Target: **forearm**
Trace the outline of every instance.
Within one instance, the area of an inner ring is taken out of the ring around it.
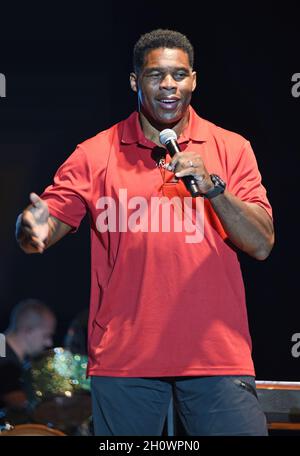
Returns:
[[[55,217],[50,215],[48,221],[49,233],[47,239],[45,243],[46,244],[46,248],[51,246],[57,242],[68,233],[71,231],[72,227],[62,222],[58,219]]]
[[[274,243],[274,230],[272,221],[265,210],[256,204],[241,201],[241,200],[225,190],[225,192],[210,200],[211,204],[222,224],[231,242],[240,249],[256,259],[263,260],[268,257]]]

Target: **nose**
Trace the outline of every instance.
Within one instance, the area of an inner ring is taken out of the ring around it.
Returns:
[[[160,88],[164,89],[168,89],[169,90],[175,88],[176,88],[176,82],[172,76],[171,74],[167,74],[162,80],[160,84]]]

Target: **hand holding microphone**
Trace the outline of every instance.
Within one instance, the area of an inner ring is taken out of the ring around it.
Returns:
[[[159,137],[161,144],[165,146],[173,160],[172,161],[167,169],[174,171],[176,176],[182,179],[187,189],[191,194],[192,197],[196,197],[201,195],[211,189],[214,185],[205,167],[202,159],[197,153],[196,157],[194,152],[181,152],[177,140],[177,136],[175,131],[171,129],[165,129],[160,132]]]

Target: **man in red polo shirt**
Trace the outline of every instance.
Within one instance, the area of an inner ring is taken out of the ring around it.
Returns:
[[[41,253],[68,233],[76,231],[87,211],[91,221],[91,294],[89,324],[89,356],[88,373],[92,378],[93,416],[96,435],[161,435],[172,392],[178,412],[188,435],[266,435],[266,422],[257,400],[243,282],[236,251],[237,247],[260,261],[268,257],[274,242],[272,212],[250,143],[240,135],[223,129],[199,117],[189,104],[196,85],[196,74],[193,70],[193,47],[186,37],[178,32],[159,29],[141,36],[134,48],[134,71],[130,76],[131,89],[137,94],[139,109],[128,118],[80,144],[58,170],[51,185],[47,187],[42,195],[30,194],[31,203],[17,219],[17,237],[21,247],[27,253]],[[160,132],[168,127],[176,133],[181,151],[170,157],[160,141]],[[200,196],[193,197],[182,179],[185,175],[194,177]]]

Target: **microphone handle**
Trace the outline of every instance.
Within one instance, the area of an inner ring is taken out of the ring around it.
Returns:
[[[196,197],[201,195],[200,191],[198,187],[196,179],[192,176],[190,175],[189,175],[179,178],[184,182],[185,186],[190,193],[192,197]],[[172,139],[168,141],[167,141],[165,145],[171,157],[172,157],[177,153],[182,153],[176,140]]]
[[[188,175],[189,176],[185,176],[181,177],[182,181],[184,182],[185,186],[187,189],[191,194],[191,196],[195,198],[196,197],[201,195],[200,191],[198,187],[196,179],[192,176]]]

